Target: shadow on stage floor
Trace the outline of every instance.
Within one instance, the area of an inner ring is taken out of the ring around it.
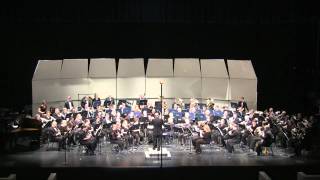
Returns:
[[[291,158],[289,153],[282,149],[274,147],[274,156],[257,156],[253,153],[244,149],[238,149],[234,154],[227,153],[224,148],[216,146],[204,146],[202,154],[197,154],[188,147],[173,145],[164,146],[171,152],[172,158],[162,160],[162,166],[160,159],[151,160],[146,158],[144,153],[150,146],[144,145],[117,153],[113,152],[110,145],[106,143],[101,145],[101,149],[96,149],[96,155],[90,156],[84,155],[79,147],[75,147],[69,151],[57,151],[55,148],[48,151],[44,147],[34,151],[24,152],[2,155],[0,164],[1,170],[1,177],[5,176],[11,173],[17,174],[17,179],[46,179],[50,173],[57,173],[58,179],[79,179],[106,178],[129,179],[151,179],[155,178],[172,179],[195,179],[211,177],[210,179],[218,177],[225,179],[258,179],[258,172],[262,170],[268,173],[272,179],[296,179],[296,172],[301,171],[311,174],[320,174],[319,161],[317,158]]]

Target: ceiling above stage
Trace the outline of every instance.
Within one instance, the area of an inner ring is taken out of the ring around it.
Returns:
[[[3,21],[17,23],[109,23],[111,22],[116,23],[120,22],[141,23],[149,22],[164,23],[174,23],[178,22],[187,23],[229,23],[234,24],[245,23],[275,23],[303,21],[308,21],[313,20],[309,18],[319,17],[320,13],[317,9],[316,2],[308,1],[283,0],[279,1],[274,0],[264,1],[244,0],[246,1],[233,0],[206,0],[202,1],[190,0],[179,0],[175,1],[169,0],[109,0],[111,1],[95,2],[90,1],[82,2],[78,1],[74,2],[70,1],[65,1],[61,3],[46,1],[41,2],[37,1],[23,1],[18,3],[9,1],[2,4],[1,9],[0,20]]]

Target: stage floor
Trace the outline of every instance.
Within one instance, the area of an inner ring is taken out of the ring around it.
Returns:
[[[145,159],[145,151],[153,145],[147,144],[141,145],[137,148],[129,148],[129,150],[125,150],[118,153],[112,151],[111,145],[107,142],[101,144],[101,148],[97,147],[95,155],[85,155],[78,146],[73,147],[71,151],[57,151],[56,144],[47,151],[46,145],[36,151],[22,152],[1,156],[0,167],[23,167],[27,166],[40,167],[99,167],[122,168],[158,167],[162,166],[161,165],[160,159]],[[211,166],[295,166],[314,165],[319,163],[319,160],[314,158],[293,158],[289,156],[293,155],[289,153],[284,149],[273,147],[274,155],[272,156],[257,156],[255,152],[249,152],[248,149],[236,148],[235,153],[229,153],[223,148],[216,145],[202,145],[203,152],[200,154],[196,154],[194,150],[190,151],[190,147],[172,144],[162,146],[171,152],[171,159],[167,159],[163,158],[162,167]]]

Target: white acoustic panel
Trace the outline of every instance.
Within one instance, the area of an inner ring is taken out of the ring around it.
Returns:
[[[160,78],[162,77],[155,78],[157,77],[149,77],[151,78],[146,78],[146,97],[151,98],[159,98],[161,94],[161,88],[160,81],[163,81],[164,83],[162,87],[162,94],[164,97],[165,98],[173,98],[175,94],[173,93],[177,90],[174,88],[175,86],[174,82],[175,84],[174,78],[166,77]]]
[[[115,59],[111,58],[99,58],[95,59],[90,59],[89,76],[89,77],[98,78],[115,78],[116,76],[116,66]]]
[[[49,102],[53,101],[57,101],[65,99],[65,97],[61,97],[57,94],[59,94],[61,90],[60,87],[61,87],[59,79],[53,79],[51,80],[46,80],[36,81],[32,81],[32,97],[33,103],[40,103],[44,100],[46,100]]]
[[[148,64],[146,72],[146,76],[149,77],[173,77],[173,60],[171,59],[149,59],[148,62]]]
[[[37,80],[52,79],[58,79],[60,76],[61,67],[62,63],[62,60],[39,60],[37,65],[33,76],[33,80]]]
[[[117,78],[117,97],[120,98],[137,98],[141,95],[144,95],[145,91],[145,77],[133,77],[131,78]]]
[[[71,95],[72,99],[77,100],[78,98],[78,94],[86,94],[93,93],[89,91],[89,81],[87,78],[83,78],[81,79],[61,79],[60,82],[60,89],[58,93],[59,97],[64,99],[65,100],[67,96]],[[79,104],[74,104],[77,105]]]
[[[207,77],[224,78],[229,78],[226,66],[224,59],[202,59],[200,60],[201,66],[201,76],[203,77]]]
[[[211,98],[216,99],[227,100],[228,98],[228,89],[229,79],[227,78],[217,78],[203,77],[202,80],[202,97],[205,98]]]
[[[91,78],[87,81],[89,81],[89,87],[88,92],[91,93],[96,93],[99,98],[104,99],[110,95],[114,97],[116,96],[116,78]]]
[[[252,65],[251,60],[227,60],[229,73],[230,78],[250,79],[257,79],[254,69]]]
[[[191,58],[176,58],[174,64],[174,77],[201,77],[200,68],[199,59]]]
[[[141,58],[134,58],[132,59],[119,59],[118,70],[117,78],[118,77],[122,78],[133,77],[145,77],[144,64],[144,60]]]
[[[61,71],[60,78],[87,78],[88,76],[88,60],[86,59],[64,59],[63,62]]]
[[[230,90],[231,100],[239,100],[239,98],[243,96],[247,102],[248,104],[248,108],[251,109],[256,109],[257,101],[257,80],[252,79],[235,79],[231,78],[230,81]]]
[[[201,89],[202,85],[201,82],[201,78],[191,77],[174,77],[173,79],[172,86],[173,84],[172,91],[172,96],[175,97],[185,98],[196,97],[201,97]]]

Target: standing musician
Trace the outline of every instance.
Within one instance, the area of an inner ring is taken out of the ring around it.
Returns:
[[[92,98],[88,96],[86,96],[82,98],[81,102],[81,106],[84,110],[86,106],[88,107],[92,107]]]
[[[203,144],[209,144],[211,139],[211,130],[208,124],[204,123],[205,122],[198,121],[198,125],[200,126],[200,132],[199,136],[192,139],[192,143],[194,148],[195,149],[197,154],[200,154],[202,151],[200,145]]]
[[[160,119],[160,115],[158,111],[156,112],[155,113],[155,117],[152,121],[151,123],[154,127],[153,132],[153,150],[155,150],[157,148],[158,151],[160,151],[160,147],[162,142],[162,125],[164,124],[162,119]]]
[[[69,111],[70,110],[74,108],[73,102],[71,98],[71,96],[68,96],[66,101],[65,104],[65,109],[66,107]]]
[[[249,111],[246,101],[245,102],[244,97],[240,97],[240,100],[238,101],[237,108],[240,113],[245,114],[246,111]]]

